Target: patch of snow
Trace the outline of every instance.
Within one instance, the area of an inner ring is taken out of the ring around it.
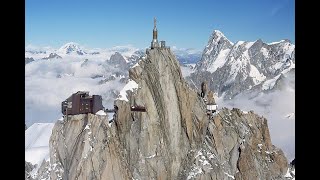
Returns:
[[[121,97],[117,98],[119,100],[123,100],[128,102],[129,100],[127,98],[127,91],[132,91],[133,93],[133,90],[138,88],[139,87],[137,83],[133,80],[129,79],[129,81],[120,92],[119,96]]]
[[[35,172],[37,171],[37,170],[40,166],[43,160],[48,160],[50,156],[49,155],[49,141],[54,125],[54,123],[35,123],[29,127],[25,132],[25,161],[32,163],[34,165],[38,164],[37,165]]]
[[[278,62],[271,67],[275,70],[276,70],[280,69],[284,64],[284,62]]]
[[[213,49],[214,47],[215,46],[211,46],[211,48],[204,53],[207,55],[209,55]]]
[[[206,70],[212,73],[216,71],[217,69],[221,67],[226,63],[227,59],[228,58],[226,58],[230,51],[230,49],[226,49],[221,51],[220,52],[215,60],[211,66],[210,64],[210,67]]]
[[[262,73],[259,72],[257,68],[253,65],[250,65],[250,72],[249,76],[253,78],[252,79],[255,85],[259,84],[260,83],[266,79],[266,75],[265,77]]]
[[[88,123],[84,129],[86,130],[86,129],[90,130],[90,127],[88,125]]]
[[[287,172],[284,177],[292,178],[292,177],[290,173],[290,169],[288,168]]]
[[[209,157],[209,159],[211,159],[215,158],[215,155],[213,154],[212,153]]]
[[[195,157],[196,159],[198,156],[202,156],[203,155],[201,151],[200,149]]]
[[[109,120],[108,126],[111,127],[113,123],[113,120],[111,123]]]
[[[96,111],[96,115],[107,115],[103,110],[99,110],[97,113]]]
[[[268,55],[268,50],[266,48],[262,47],[260,51],[262,52],[265,57],[269,56]]]
[[[286,40],[280,40],[280,41],[268,43],[268,45],[272,45],[281,43],[285,41]]]
[[[134,67],[140,66],[139,63],[141,60],[139,60],[136,64],[131,67],[134,68],[136,68]],[[142,59],[145,59],[145,56],[143,56]]]
[[[62,121],[65,119],[62,117],[61,117],[57,120]]]
[[[248,50],[255,42],[256,41],[252,42],[247,42],[247,44],[245,46]]]
[[[275,77],[271,79],[265,81],[262,86],[262,90],[266,90],[271,89],[273,88],[277,80],[280,76],[282,74],[280,74]]]
[[[203,173],[202,169],[199,167],[196,167],[192,168],[192,169],[187,178],[187,180],[194,178],[197,174],[199,174]]]
[[[226,37],[222,32],[218,30],[214,30],[214,33],[221,38],[222,37],[226,38],[225,39],[231,43],[231,45],[235,44],[228,39]]]
[[[212,165],[206,160],[204,160],[202,165],[204,166],[207,165]]]
[[[232,83],[235,79],[239,72],[242,72],[243,78],[244,79],[246,79],[247,78],[246,67],[250,64],[249,59],[250,59],[248,54],[248,50],[247,50],[243,52],[243,53],[240,57],[236,59],[232,56],[231,57],[229,63],[230,61],[231,67],[231,71],[230,69],[228,80],[224,83],[227,84]],[[238,48],[236,47],[235,47],[233,48]]]
[[[239,46],[243,44],[244,43],[246,42],[244,41],[238,41],[235,45],[235,46]]]
[[[152,158],[156,156],[156,154],[152,155],[149,156],[144,158]]]
[[[231,175],[225,172],[224,173],[224,174],[233,179],[235,179],[234,176]]]
[[[140,66],[138,62],[133,66],[131,67],[134,68],[138,66]]]

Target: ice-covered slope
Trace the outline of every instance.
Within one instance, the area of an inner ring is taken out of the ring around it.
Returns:
[[[31,126],[25,131],[25,160],[33,165],[37,165],[35,169],[30,173],[33,174],[37,171],[43,160],[49,160],[49,141],[54,125],[54,123],[36,123]]]

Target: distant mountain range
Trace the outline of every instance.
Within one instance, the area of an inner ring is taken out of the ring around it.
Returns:
[[[145,50],[137,48],[130,46],[117,46],[107,49],[86,49],[77,43],[70,42],[57,49],[51,48],[43,49],[45,48],[26,48],[25,57],[25,64],[32,62],[31,57],[35,60],[40,59],[50,59],[73,58],[77,57],[78,58],[82,58],[100,60],[106,60],[117,53],[117,56],[123,56],[124,60],[128,63],[129,66],[133,66],[139,57],[145,54]],[[172,50],[181,64],[186,64],[195,63],[200,60],[201,56],[201,51],[190,48],[186,49],[187,48],[179,48],[173,47]]]
[[[207,45],[204,49],[202,55],[201,60],[197,62],[194,71],[190,76],[190,84],[199,87],[202,81],[207,81],[209,85],[219,96],[223,96],[225,99],[229,99],[244,91],[253,90],[265,91],[266,90],[272,90],[280,80],[282,78],[286,76],[286,74],[295,70],[295,45],[288,40],[280,40],[282,41],[267,44],[260,39],[253,42],[241,41],[234,43],[227,39],[223,33],[215,29],[210,37]]]

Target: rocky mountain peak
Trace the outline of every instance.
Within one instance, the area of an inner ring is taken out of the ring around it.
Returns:
[[[213,62],[214,61],[208,61],[211,59],[217,59],[219,54],[222,53],[225,55],[226,54],[229,52],[233,45],[233,43],[226,38],[223,33],[217,30],[214,30],[211,36],[210,37],[207,45],[203,51],[201,59],[196,65],[195,68],[196,69],[200,71],[206,71],[210,65],[211,67]]]
[[[229,41],[226,37],[222,32],[218,30],[214,30],[212,34],[209,39],[207,47],[209,46],[216,45],[225,45],[227,48],[229,45],[233,45],[233,44],[230,40]]]
[[[190,75],[189,80],[191,81],[191,85],[199,86],[201,82],[208,81],[212,89],[213,89],[217,92],[219,96],[224,96],[224,99],[229,99],[244,91],[249,91],[253,89],[270,90],[276,87],[274,82],[283,74],[284,74],[295,68],[295,45],[288,40],[284,40],[267,44],[260,39],[253,42],[245,41],[238,41],[234,44],[229,41],[221,32],[215,30],[210,37],[207,45],[204,49],[201,59],[195,66],[195,72]]]
[[[114,52],[116,53],[112,54],[108,62],[107,60],[107,63],[109,63],[113,65],[115,65],[113,66],[117,68],[119,67],[120,69],[127,70],[128,66],[126,59],[122,56],[122,54],[118,52]]]
[[[40,178],[63,179],[227,179],[285,179],[284,175],[288,169],[288,162],[281,150],[272,145],[266,119],[252,112],[245,112],[238,109],[231,109],[223,108],[211,116],[207,116],[205,102],[198,93],[190,88],[182,76],[179,64],[176,58],[169,48],[147,49],[145,56],[141,57],[136,65],[128,71],[130,79],[122,95],[127,97],[118,99],[113,103],[118,109],[111,122],[106,115],[86,114],[68,116],[55,124],[50,140],[50,162],[44,162],[38,172]],[[138,107],[144,109],[144,111],[133,110]]]

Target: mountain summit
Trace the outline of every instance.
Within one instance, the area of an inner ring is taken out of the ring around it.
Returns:
[[[64,54],[74,54],[81,55],[88,54],[85,51],[80,48],[79,44],[72,42],[68,42],[70,43],[67,43],[60,48],[58,50],[59,53]]]
[[[281,150],[272,145],[266,119],[251,112],[245,112],[238,109],[231,109],[223,108],[211,117],[207,116],[205,102],[198,93],[190,88],[182,76],[178,61],[169,48],[162,48],[158,47],[153,49],[147,49],[146,55],[140,58],[137,64],[129,70],[130,80],[119,97],[114,103],[118,110],[110,123],[106,115],[84,114],[66,116],[62,121],[57,121],[52,131],[50,142],[50,162],[44,162],[38,172],[38,178],[65,179],[227,179],[285,179],[285,175],[288,170],[288,162]],[[134,107],[143,107],[145,111],[133,111]]]

